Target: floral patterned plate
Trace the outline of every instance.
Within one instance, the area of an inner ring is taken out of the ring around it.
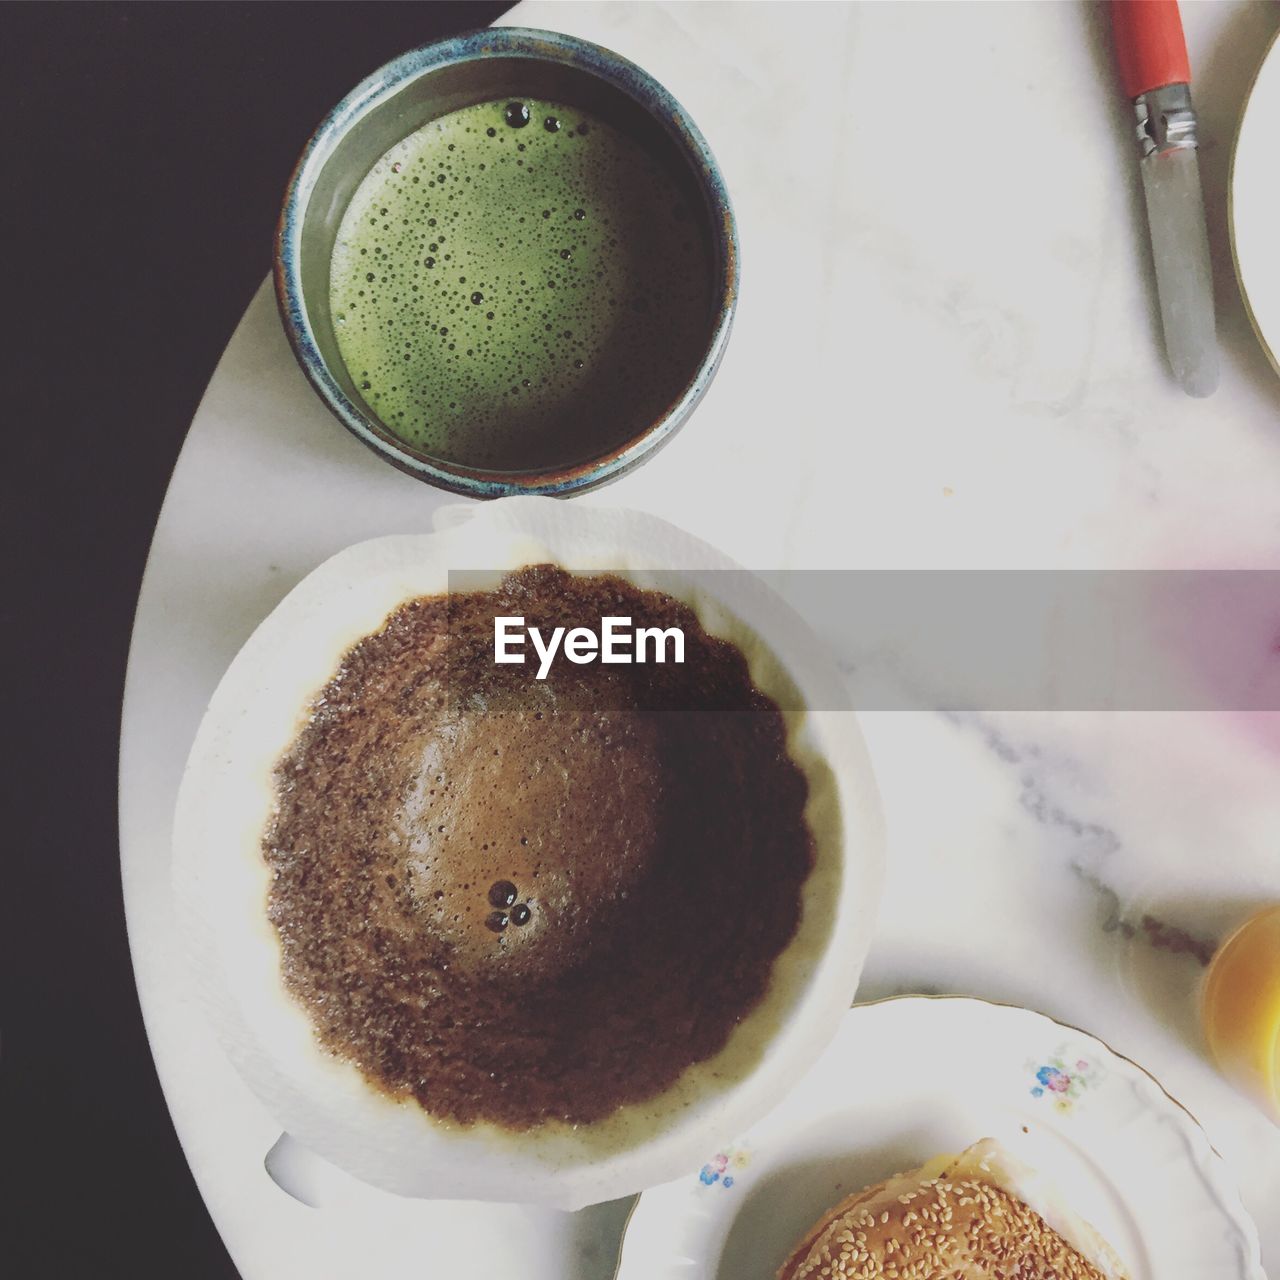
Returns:
[[[1199,1124],[1145,1072],[1092,1037],[1029,1010],[961,998],[905,997],[851,1009],[828,1052],[771,1115],[684,1179],[654,1189],[641,1196],[625,1234],[617,1280],[771,1280],[794,1243],[825,1209],[857,1189],[944,1152],[957,1152],[982,1137],[994,1137],[1027,1163],[1049,1175],[1071,1205],[1110,1241],[1137,1280],[1264,1280],[1255,1228]]]

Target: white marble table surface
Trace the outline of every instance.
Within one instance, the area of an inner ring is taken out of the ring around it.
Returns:
[[[587,502],[644,508],[688,528],[750,567],[1278,567],[1280,553],[1280,383],[1250,332],[1232,271],[1225,215],[1231,136],[1251,77],[1280,16],[1274,6],[1231,2],[1183,4],[1206,143],[1202,151],[1224,352],[1223,386],[1210,402],[1187,400],[1167,378],[1159,348],[1136,168],[1097,9],[1078,3],[572,4],[530,0],[506,20],[595,38],[645,65],[686,104],[718,155],[740,219],[744,269],[740,315],[720,376],[690,425],[652,462]],[[1255,900],[1280,898],[1280,717],[1199,714],[967,716],[876,712],[863,720],[886,805],[890,862],[888,889],[860,995],[946,990],[1025,1004],[1090,1030],[1149,1069],[1198,1116],[1244,1191],[1272,1274],[1280,1274],[1280,1132],[1223,1083],[1205,1059],[1194,1021],[1197,957]],[[121,779],[123,872],[131,940],[144,1013],[175,1123],[214,1218],[246,1278],[435,1275],[428,1239],[483,1231],[498,1269],[514,1275],[609,1277],[621,1214],[615,1205],[576,1220],[522,1210],[455,1210],[445,1219],[411,1203],[359,1203],[346,1218],[293,1203],[261,1171],[276,1128],[222,1058],[175,969],[167,874],[171,798],[202,706],[240,642],[289,587],[327,555],[364,536],[426,529],[443,497],[381,463],[330,420],[295,369],[265,288],[251,304],[192,427],[163,510],[140,604],[125,705]]]

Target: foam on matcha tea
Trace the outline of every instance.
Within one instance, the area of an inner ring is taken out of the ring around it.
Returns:
[[[697,193],[688,176],[607,121],[553,102],[528,99],[477,104],[434,120],[386,152],[356,190],[339,229],[332,262],[331,303],[339,349],[355,387],[384,426],[426,454],[477,468],[531,469],[586,460],[621,444],[658,419],[688,383],[705,349],[711,319],[713,270]]]

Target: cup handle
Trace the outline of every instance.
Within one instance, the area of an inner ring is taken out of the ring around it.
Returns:
[[[344,1175],[331,1164],[315,1154],[285,1131],[280,1136],[265,1155],[263,1163],[265,1171],[278,1188],[300,1203],[311,1208],[321,1208],[340,1202],[344,1197],[342,1184]]]

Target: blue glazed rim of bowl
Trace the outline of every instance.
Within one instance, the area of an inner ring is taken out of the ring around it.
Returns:
[[[680,103],[647,72],[609,49],[560,33],[513,27],[482,29],[411,50],[373,72],[332,109],[308,141],[289,179],[276,234],[273,272],[277,301],[287,337],[305,376],[327,407],[352,434],[394,466],[434,485],[460,495],[481,498],[526,494],[568,496],[618,479],[665,444],[686,421],[704,395],[719,366],[732,327],[739,287],[739,251],[736,224],[724,182],[708,144]],[[362,118],[413,81],[448,66],[491,57],[560,63],[597,77],[633,100],[666,130],[682,152],[703,192],[717,266],[716,301],[706,348],[691,379],[661,415],[642,432],[616,448],[582,462],[539,471],[501,471],[467,467],[417,451],[398,439],[344,391],[321,351],[307,311],[301,277],[302,231],[313,186],[339,142]]]

